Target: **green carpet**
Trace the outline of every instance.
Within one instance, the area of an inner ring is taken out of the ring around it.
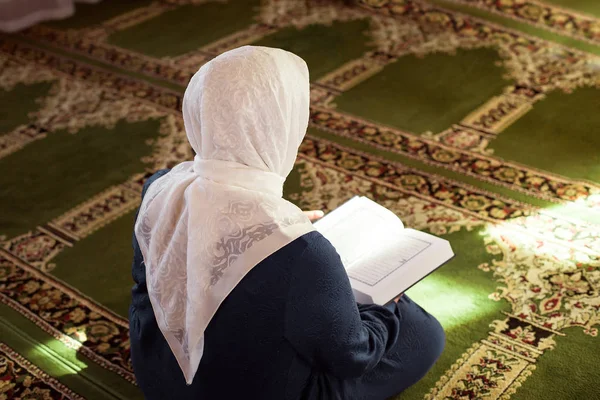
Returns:
[[[341,95],[336,101],[338,109],[411,132],[420,133],[428,131],[437,133],[460,121],[472,111],[494,96],[502,93],[502,88],[511,83],[502,79],[502,70],[494,64],[500,59],[496,51],[489,49],[461,51],[454,55],[434,54],[423,57],[407,56],[388,66],[384,70]],[[389,111],[393,103],[393,112]]]
[[[307,60],[313,85],[311,123],[296,166],[284,187],[284,196],[302,208],[331,210],[355,194],[366,195],[397,213],[406,225],[448,239],[457,257],[410,290],[408,295],[440,320],[447,334],[446,349],[431,372],[397,399],[596,399],[600,390],[595,365],[600,355],[598,339],[600,288],[600,113],[600,39],[581,20],[587,18],[600,25],[600,9],[594,0],[539,2],[551,17],[563,12],[573,21],[563,27],[550,17],[541,20],[519,3],[506,4],[485,0],[361,0],[351,7],[335,1],[281,2],[268,0],[140,1],[78,4],[74,18],[42,24],[20,34],[0,35],[0,171],[0,349],[0,360],[16,366],[12,375],[1,376],[19,391],[26,380],[51,391],[53,398],[142,399],[131,370],[126,320],[132,281],[130,276],[132,225],[145,173],[190,158],[181,122],[180,99],[190,74],[220,51],[248,44],[279,47],[292,51]]]
[[[109,43],[136,51],[155,57],[177,56],[199,48],[215,41],[225,36],[244,29],[253,23],[253,11],[260,2],[255,0],[245,0],[234,3],[209,3],[198,6],[185,5],[166,12],[157,17],[111,35],[109,39]],[[156,30],[158,26],[164,27],[160,31]]]
[[[453,249],[457,255],[447,266],[428,277],[407,292],[410,297],[431,313],[436,316],[445,329],[447,337],[447,347],[438,362],[425,378],[406,392],[401,398],[419,398],[433,386],[439,378],[461,355],[474,341],[481,337],[485,337],[489,329],[489,322],[495,318],[501,311],[509,311],[508,304],[489,301],[486,295],[494,291],[495,283],[489,279],[486,273],[480,270],[474,270],[468,267],[480,263],[484,260],[491,262],[492,257],[485,252],[485,247],[481,245],[475,250],[473,244],[482,241],[478,231],[448,234],[446,238],[451,241]]]
[[[431,0],[431,2],[446,8],[471,15],[506,27],[511,28],[530,35],[543,38],[552,42],[595,54],[600,56],[600,47],[597,45],[593,45],[581,40],[576,39],[542,28],[538,25],[515,19],[511,13],[497,14],[484,9],[477,8],[466,5],[459,0]],[[588,7],[596,7],[591,0],[582,0]],[[570,29],[568,23],[564,29],[565,33]],[[566,3],[570,0],[560,0]],[[595,15],[600,15],[598,11]]]
[[[567,176],[574,179],[600,182],[600,135],[597,130],[600,125],[600,96],[596,88],[582,88],[575,90],[572,94],[552,93],[529,112],[502,133],[494,143],[497,155],[523,163],[532,163],[537,167],[553,173]]]
[[[0,160],[0,169],[4,171],[14,171],[18,173],[3,174],[0,178],[0,202],[11,206],[4,207],[0,224],[1,232],[9,237],[16,236],[47,222],[70,210],[75,205],[85,201],[103,190],[127,180],[132,174],[143,171],[144,166],[140,159],[149,153],[150,147],[145,144],[146,140],[156,136],[158,123],[154,120],[141,123],[129,124],[120,121],[111,131],[100,127],[90,127],[80,131],[75,135],[62,131],[53,133],[44,139],[30,144],[18,151]]]
[[[130,0],[126,2],[115,2],[109,7],[96,7],[92,4],[80,3],[76,4],[76,17],[48,22],[46,25],[61,29],[83,29],[103,22],[119,16],[123,14],[144,6],[151,4],[151,0]]]
[[[4,106],[0,110],[0,135],[4,135],[21,125],[28,124],[29,120],[28,113],[35,111],[38,107],[35,100],[46,95],[49,89],[50,84],[41,83],[39,84],[26,86],[21,84],[10,91],[0,91],[0,103]]]
[[[128,314],[130,292],[122,290],[131,283],[130,263],[123,263],[123,260],[130,258],[131,254],[132,228],[136,212],[129,212],[99,231],[84,239],[77,246],[63,252],[53,260],[58,265],[52,273],[58,278],[77,285],[79,289],[99,303],[115,312],[126,319]],[[111,282],[111,286],[98,285],[98,282]],[[89,254],[95,254],[94,258],[90,260]]]
[[[594,358],[598,356],[598,346],[590,346],[589,337],[577,328],[571,328],[563,333],[568,334],[567,338],[561,338],[557,340],[558,345],[556,351],[549,352],[546,357],[541,358],[537,366],[536,373],[530,377],[512,398],[518,400],[538,400],[550,398],[548,393],[552,393],[552,398],[560,399],[579,398],[594,398],[597,393],[594,383],[597,375],[597,366]],[[577,379],[570,379],[567,385],[564,379],[547,379],[551,377],[564,377],[577,377]]]
[[[316,80],[347,62],[359,57],[370,49],[367,43],[368,39],[364,33],[368,28],[368,22],[364,20],[347,22],[335,22],[331,26],[315,25],[309,26],[301,30],[292,27],[281,30],[258,41],[253,43],[255,45],[271,47],[278,47],[292,52],[302,57],[308,65],[311,79]],[[320,39],[319,47],[314,45],[314,38]]]

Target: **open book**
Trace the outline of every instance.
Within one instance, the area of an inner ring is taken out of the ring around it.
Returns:
[[[454,254],[448,241],[429,234],[411,229],[406,229],[401,221],[393,212],[365,197],[354,197],[315,223],[315,228],[333,244],[340,256],[348,274],[357,302],[383,305],[405,291],[452,258]]]

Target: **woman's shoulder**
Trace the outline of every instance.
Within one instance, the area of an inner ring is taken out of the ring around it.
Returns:
[[[303,296],[299,293],[313,293],[320,292],[325,288],[329,288],[348,285],[348,280],[345,269],[339,255],[334,247],[322,234],[317,231],[313,231],[304,235],[296,241],[301,246],[302,250],[294,255],[293,261],[289,263],[290,282],[292,282],[294,296]]]
[[[299,261],[304,264],[319,265],[329,265],[333,262],[341,261],[337,252],[329,240],[325,238],[322,234],[315,230],[303,235],[300,239],[302,246],[302,252],[299,258]]]
[[[155,181],[166,174],[171,170],[169,169],[163,169],[156,172],[152,175],[148,177],[143,186],[142,195],[143,198],[149,186]]]

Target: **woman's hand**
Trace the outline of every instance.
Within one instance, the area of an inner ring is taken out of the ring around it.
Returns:
[[[404,294],[400,294],[400,295],[396,297],[393,301],[396,303],[398,303],[398,302],[403,295]]]
[[[311,222],[314,222],[320,219],[324,216],[324,212],[320,210],[313,210],[309,211],[304,211],[304,214],[308,217]]]

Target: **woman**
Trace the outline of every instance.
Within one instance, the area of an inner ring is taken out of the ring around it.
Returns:
[[[309,72],[303,59],[279,49],[247,46],[227,52],[204,65],[192,78],[184,96],[183,109],[186,133],[196,153],[195,160],[155,174],[145,184],[142,203],[135,224],[133,274],[135,283],[130,314],[131,357],[137,381],[147,399],[383,399],[395,395],[420,379],[436,361],[444,346],[444,332],[437,321],[405,296],[386,306],[355,303],[349,280],[339,257],[332,245],[314,229],[306,214],[282,198],[283,183],[292,168],[308,124],[309,110]]]

